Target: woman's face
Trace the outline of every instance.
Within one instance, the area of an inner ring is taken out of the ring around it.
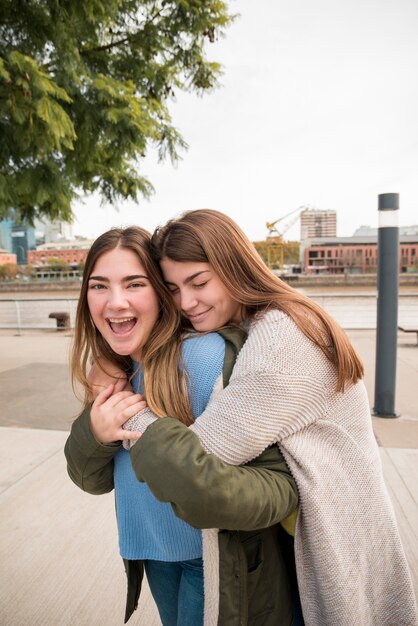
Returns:
[[[160,263],[165,281],[173,296],[176,306],[191,323],[198,332],[206,332],[215,330],[231,322],[239,323],[242,319],[240,303],[232,298],[219,278],[212,269],[211,265],[207,263],[185,262],[179,262],[164,258]]]
[[[96,262],[88,280],[87,302],[92,319],[97,329],[116,354],[129,355],[139,362],[142,348],[148,339],[153,328],[158,318],[159,310],[159,304],[157,295],[142,265],[137,256],[132,250],[121,248],[116,248],[101,255]]]

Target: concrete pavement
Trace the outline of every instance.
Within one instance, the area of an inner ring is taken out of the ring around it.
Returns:
[[[77,414],[78,404],[74,399],[68,374],[69,334],[49,331],[32,331],[16,337],[8,331],[0,331],[0,453],[2,461],[0,472],[0,548],[1,552],[0,623],[9,626],[110,626],[123,624],[125,577],[118,551],[113,495],[94,497],[79,491],[67,477],[63,449],[72,417]],[[397,408],[403,416],[394,420],[373,418],[373,426],[380,445],[386,480],[392,497],[417,592],[418,585],[418,490],[415,478],[418,474],[418,348],[415,336],[399,335],[398,344]],[[350,331],[349,335],[366,363],[366,387],[372,406],[374,391],[374,331]],[[135,625],[156,626],[160,623],[146,587],[138,610],[129,623]]]
[[[0,626],[116,626],[123,623],[126,581],[122,560],[119,555],[113,494],[95,497],[80,491],[68,478],[63,448],[73,419],[81,406],[74,398],[69,377],[69,351],[71,336],[66,332],[32,331],[18,336],[0,330],[0,383],[1,397],[0,420],[0,577]],[[129,623],[133,626],[161,626],[158,614],[145,582],[139,606]]]

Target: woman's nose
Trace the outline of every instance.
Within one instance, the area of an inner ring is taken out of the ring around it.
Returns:
[[[115,288],[109,290],[108,307],[114,309],[119,309],[126,308],[130,305],[123,289]]]
[[[180,294],[180,307],[182,311],[187,312],[193,309],[197,305],[198,301],[196,295],[191,292],[184,292]]]

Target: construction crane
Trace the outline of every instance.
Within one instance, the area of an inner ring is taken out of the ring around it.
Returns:
[[[282,267],[284,263],[284,241],[283,236],[298,219],[302,210],[303,210],[307,207],[302,206],[297,208],[283,216],[272,222],[267,222],[266,226],[269,232],[266,240],[267,246],[267,263],[269,268],[276,266]],[[294,216],[279,229],[277,224],[292,216]]]
[[[276,226],[278,223],[289,217],[295,213],[297,213],[296,217],[292,220],[291,225],[293,225],[298,218],[300,212],[306,207],[299,207],[297,208],[292,211],[272,222],[271,223],[267,222],[266,225],[267,228],[270,236],[274,233],[276,233],[280,236],[284,232],[279,232]],[[286,229],[286,230],[291,227],[289,225]]]

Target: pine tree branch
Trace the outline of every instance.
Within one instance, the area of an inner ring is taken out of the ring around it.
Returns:
[[[120,40],[115,41],[106,45],[100,46],[99,47],[80,49],[80,54],[88,54],[92,53],[105,51],[113,48],[118,47],[127,43],[131,40],[129,36],[125,38]]]

